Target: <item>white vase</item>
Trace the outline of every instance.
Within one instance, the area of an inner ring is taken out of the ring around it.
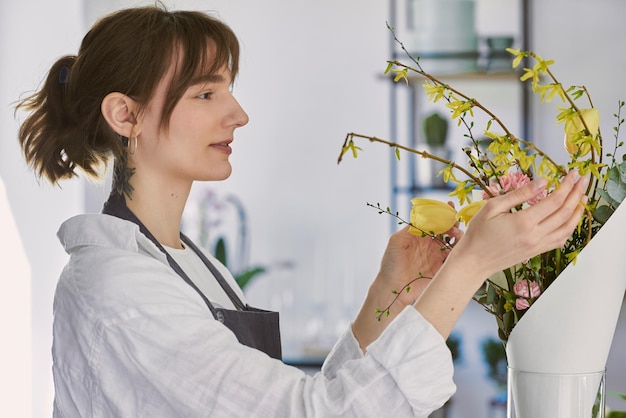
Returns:
[[[520,413],[516,418],[547,418],[591,416],[587,405],[595,399],[600,382],[599,371],[604,371],[624,297],[626,286],[626,258],[622,255],[623,238],[626,234],[626,204],[622,204],[578,256],[575,263],[570,263],[550,286],[527,311],[511,332],[506,347],[508,367],[516,372],[511,383],[512,399]],[[574,413],[582,400],[585,409]],[[563,415],[555,415],[557,410],[569,411]],[[584,392],[567,392],[583,388]],[[576,376],[585,378],[576,383]],[[584,375],[596,376],[595,380]]]
[[[509,368],[507,389],[507,418],[605,418],[605,374],[604,370],[592,373],[566,374],[525,372]]]

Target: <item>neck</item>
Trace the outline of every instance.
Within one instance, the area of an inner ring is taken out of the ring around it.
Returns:
[[[180,227],[182,215],[191,187],[191,183],[185,184],[163,181],[142,181],[142,178],[133,176],[131,198],[125,197],[127,206],[131,210],[162,245],[174,248],[182,248],[180,240]]]

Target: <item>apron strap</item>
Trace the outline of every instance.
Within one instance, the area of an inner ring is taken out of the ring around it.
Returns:
[[[280,360],[282,356],[279,320],[279,313],[267,311],[251,307],[242,302],[221,273],[197,246],[187,237],[181,233],[181,240],[198,255],[226,293],[237,309],[233,310],[216,308],[156,239],[153,235],[127,206],[123,195],[113,192],[105,203],[102,212],[135,223],[143,234],[154,243],[165,256],[172,269],[189,285],[198,293],[210,310],[214,318],[222,323],[234,333],[240,343],[264,352],[270,356]]]
[[[239,310],[246,310],[248,306],[244,304],[228,283],[220,271],[216,268],[214,264],[210,262],[203,252],[187,237],[181,233],[181,238],[185,245],[189,247],[197,254],[214,276],[235,306]]]
[[[154,243],[165,256],[171,268],[188,284],[198,293],[209,308],[214,317],[218,319],[216,309],[204,294],[187,275],[171,256],[156,239],[150,231],[145,226],[127,206],[123,196],[118,193],[112,192],[108,199],[104,204],[102,212],[104,214],[111,215],[135,223],[143,234]]]

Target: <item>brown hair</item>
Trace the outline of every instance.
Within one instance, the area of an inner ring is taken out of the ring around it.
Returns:
[[[75,169],[79,168],[90,176],[97,177],[99,166],[106,165],[112,154],[116,159],[125,158],[125,149],[119,136],[108,126],[101,113],[101,102],[110,92],[121,92],[135,100],[142,110],[152,97],[158,84],[170,66],[174,57],[180,59],[170,85],[162,112],[161,127],[167,127],[171,113],[185,91],[197,75],[208,72],[212,75],[227,65],[234,81],[238,71],[239,44],[235,35],[226,24],[201,12],[187,11],[167,11],[162,6],[134,8],[118,11],[99,20],[83,38],[78,54],[62,57],[52,66],[41,89],[18,103],[17,109],[25,109],[30,113],[21,126],[19,132],[19,140],[26,160],[39,177],[44,177],[53,183],[76,175]],[[216,47],[215,57],[207,57],[207,44],[212,40]]]

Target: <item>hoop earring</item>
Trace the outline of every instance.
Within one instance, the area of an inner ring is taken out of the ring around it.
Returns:
[[[129,151],[127,152],[131,155],[134,155],[136,152],[138,148],[138,138],[137,134],[134,138],[134,150],[133,148],[131,152],[131,141],[128,142]]]

